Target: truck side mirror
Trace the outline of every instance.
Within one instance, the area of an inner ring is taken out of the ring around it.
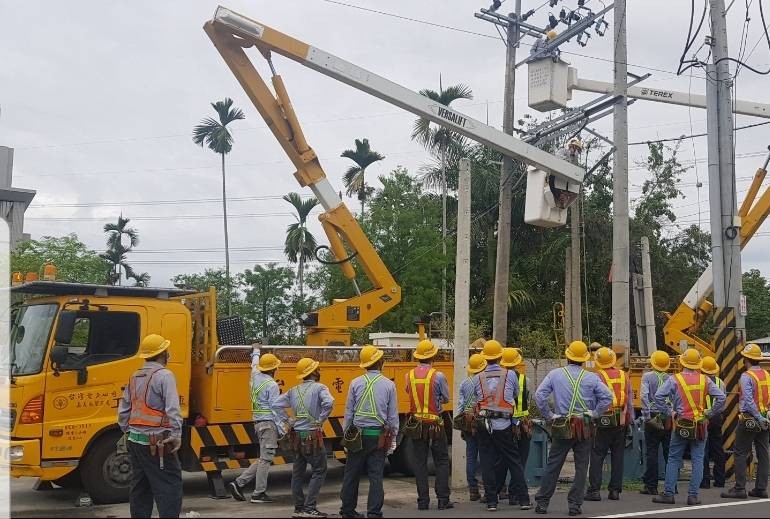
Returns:
[[[55,339],[55,344],[69,344],[71,341],[73,336],[75,323],[77,316],[77,312],[73,311],[62,311],[59,316],[58,325],[56,330]],[[67,351],[65,347],[65,352]]]
[[[77,371],[77,381],[78,385],[83,385],[87,382],[88,376],[87,366],[81,362],[72,359],[69,354],[69,348],[65,345],[56,344],[52,349],[50,355],[50,359],[52,367],[56,376],[63,371]],[[57,332],[57,342],[58,340],[58,330]]]
[[[51,351],[50,358],[52,365],[53,369],[57,372],[62,371],[67,360],[68,356],[68,347],[63,345],[58,345],[58,344],[53,347]],[[57,332],[57,343],[58,341],[58,330]]]

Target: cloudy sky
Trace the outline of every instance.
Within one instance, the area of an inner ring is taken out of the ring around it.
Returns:
[[[236,145],[227,159],[232,264],[235,271],[268,261],[283,262],[282,247],[285,227],[292,221],[289,205],[279,197],[299,188],[292,175],[293,168],[201,28],[217,6],[217,1],[11,1],[0,2],[0,144],[16,148],[14,185],[38,190],[24,228],[36,238],[74,232],[94,250],[105,247],[101,227],[121,213],[131,218],[142,239],[130,260],[138,270],[151,273],[154,285],[166,285],[173,274],[195,272],[224,265],[218,156],[191,143],[191,129],[201,118],[214,114],[208,102],[232,96],[247,118],[232,125]],[[231,0],[227,6],[415,90],[438,87],[440,74],[445,85],[461,82],[471,85],[475,99],[457,104],[458,110],[501,127],[505,48],[492,25],[474,18],[473,13],[487,4],[480,0],[349,0],[348,6],[327,0]],[[277,56],[274,63],[283,76],[310,144],[314,147],[333,184],[342,190],[341,175],[350,163],[338,155],[364,136],[387,159],[371,167],[370,181],[400,164],[414,172],[430,158],[409,138],[415,116]],[[706,90],[700,69],[677,78],[675,74],[689,20],[689,1],[632,0],[628,14],[630,72],[654,74],[643,85],[701,93]],[[629,109],[631,142],[705,132],[705,111],[639,101]],[[685,142],[681,159],[691,167],[680,182],[686,198],[676,203],[682,225],[700,222],[708,230],[708,186],[705,138]],[[564,56],[586,79],[611,80],[612,30],[604,39],[594,34],[586,48],[567,43]],[[738,131],[736,144],[738,189],[741,199],[770,142],[770,126]],[[769,68],[770,57],[755,1],[746,35],[746,59],[757,68]],[[737,78],[737,98],[768,102],[769,79],[744,69]],[[746,248],[743,269],[758,268],[770,276],[769,230]],[[729,13],[730,51],[737,56],[745,17],[744,2],[737,1]],[[517,73],[516,115],[529,111],[526,100],[526,66]],[[453,30],[360,10],[352,5],[375,9],[462,30]],[[631,165],[631,198],[638,196],[645,171]],[[545,5],[528,21],[544,26],[549,10]],[[631,148],[632,162],[644,158],[645,146]],[[737,126],[762,121],[751,117],[737,117]],[[611,135],[610,117],[595,126]],[[523,0],[525,9],[540,7],[541,0]],[[574,102],[585,103],[592,95],[577,94]],[[513,0],[508,0],[500,11],[512,10]],[[697,179],[704,183],[698,204]],[[598,9],[600,0],[588,0],[587,5]],[[575,6],[577,0],[566,0],[559,5]]]

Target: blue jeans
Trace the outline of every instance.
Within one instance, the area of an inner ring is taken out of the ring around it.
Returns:
[[[479,459],[479,452],[477,440],[475,436],[464,432],[464,439],[466,443],[466,477],[469,488],[478,489],[478,481],[476,476]]]
[[[668,462],[666,466],[665,489],[665,493],[672,495],[674,494],[680,470],[683,464],[683,456],[688,443],[689,445],[692,464],[692,473],[689,483],[688,496],[698,497],[699,489],[703,476],[703,469],[706,440],[697,441],[687,440],[680,437],[676,432],[672,432],[669,453]]]

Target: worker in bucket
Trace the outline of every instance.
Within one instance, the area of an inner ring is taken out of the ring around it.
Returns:
[[[294,502],[294,518],[324,518],[328,516],[317,509],[318,495],[327,475],[327,459],[322,427],[332,410],[334,400],[327,386],[320,382],[320,363],[312,358],[301,358],[296,367],[298,384],[276,399],[273,409],[283,424],[291,422],[291,427],[285,427],[288,432],[294,456],[291,485]],[[303,491],[303,481],[308,464],[312,471],[306,496]],[[287,407],[291,409],[293,415],[291,419],[286,414]]]
[[[342,506],[340,514],[343,518],[364,517],[356,511],[360,478],[365,472],[369,479],[369,490],[367,502],[367,518],[381,518],[384,501],[383,478],[385,457],[395,451],[399,427],[398,406],[395,384],[381,373],[384,362],[384,352],[373,345],[366,345],[359,351],[360,367],[367,370],[365,374],[354,379],[350,385],[346,403],[343,427],[344,431],[343,444],[347,452],[342,489]]]
[[[474,388],[473,376],[484,370],[487,366],[487,362],[482,355],[478,353],[470,356],[466,370],[468,376],[460,385],[457,407],[457,411],[453,420],[455,429],[461,430],[461,436],[466,444],[466,476],[468,484],[470,501],[479,501],[481,497],[478,486],[478,480],[476,474],[479,463],[479,451],[476,437],[475,416],[475,411],[477,400]]]
[[[652,370],[645,372],[642,377],[640,391],[641,409],[644,431],[645,455],[645,471],[642,478],[644,487],[639,493],[649,495],[658,495],[659,469],[658,465],[659,455],[661,450],[666,464],[668,460],[672,426],[671,413],[671,405],[669,400],[664,401],[663,407],[658,407],[655,401],[655,395],[657,391],[669,378],[670,358],[669,354],[661,350],[656,350],[650,357],[650,363]]]
[[[260,355],[255,351],[252,367],[252,373],[250,382],[252,414],[255,430],[259,443],[259,459],[248,468],[234,481],[230,485],[230,492],[236,500],[245,501],[243,490],[251,480],[255,480],[255,489],[249,502],[256,503],[271,503],[275,501],[266,494],[269,470],[278,448],[278,438],[284,432],[279,430],[280,423],[273,410],[276,401],[280,395],[280,389],[274,378],[281,361],[272,353]]]
[[[139,348],[139,357],[145,359],[145,364],[133,374],[125,390],[118,409],[118,425],[125,435],[118,446],[119,452],[128,451],[131,461],[131,484],[129,498],[131,518],[151,518],[155,503],[159,517],[178,518],[181,512],[183,493],[183,487],[180,461],[176,453],[181,448],[182,421],[178,391],[174,375],[167,367],[171,342],[160,335],[150,334],[143,339]]]
[[[701,490],[711,488],[712,472],[713,472],[714,487],[720,488],[725,486],[725,473],[726,455],[724,450],[722,430],[723,422],[723,413],[712,415],[708,423],[708,434],[704,459],[703,479],[700,486]],[[724,381],[719,377],[720,368],[713,356],[704,357],[701,371],[709,377],[721,390],[725,391]],[[707,413],[713,406],[713,397],[707,395],[706,402]],[[713,461],[713,471],[710,469]]]
[[[602,484],[603,464],[608,452],[610,453],[611,473],[608,488],[608,500],[619,500],[623,485],[623,476],[625,441],[629,425],[634,421],[633,392],[630,377],[626,372],[616,367],[617,355],[611,348],[601,347],[595,353],[595,363],[600,380],[612,391],[612,404],[606,413],[600,416],[596,422],[597,429],[591,454],[589,474],[589,484],[584,501],[601,501],[600,488]]]
[[[536,504],[535,513],[546,514],[551,498],[555,491],[558,478],[569,451],[573,451],[575,466],[575,474],[572,486],[567,496],[569,516],[581,515],[594,431],[594,420],[605,413],[613,403],[612,393],[597,375],[584,369],[583,364],[592,358],[587,346],[583,341],[578,340],[570,343],[565,352],[568,363],[565,367],[551,370],[542,381],[535,394],[535,401],[544,419],[550,424],[552,443],[540,488],[535,497]],[[549,402],[551,398],[554,403],[553,410]]]
[[[770,440],[770,374],[760,367],[759,363],[763,358],[761,349],[755,344],[747,344],[741,352],[743,358],[745,371],[740,378],[739,418],[735,442],[735,487],[721,494],[721,498],[732,498],[745,499],[749,496],[767,499],[768,474],[770,471],[770,459],[768,444]],[[746,492],[748,458],[752,451],[752,445],[756,450],[756,481],[753,489]]]
[[[405,387],[410,403],[410,414],[402,429],[403,436],[412,439],[414,450],[414,472],[418,496],[417,502],[418,510],[429,510],[430,501],[428,475],[428,454],[430,451],[435,467],[435,490],[438,510],[450,509],[454,507],[450,500],[449,475],[449,453],[447,436],[442,415],[443,405],[450,401],[448,381],[444,374],[433,367],[433,361],[439,353],[438,345],[426,339],[419,342],[413,354],[414,358],[418,361],[418,365],[406,374]]]
[[[725,394],[705,375],[701,373],[702,361],[700,353],[695,348],[689,348],[678,358],[683,371],[668,378],[664,384],[656,391],[655,402],[660,409],[667,405],[667,400],[671,402],[673,422],[673,429],[666,471],[664,492],[654,497],[652,502],[662,504],[675,504],[674,494],[685,451],[689,447],[692,464],[692,472],[689,483],[687,502],[690,506],[700,504],[699,490],[703,475],[703,464],[707,433],[707,424],[709,419],[720,412],[725,402]],[[706,411],[706,395],[714,397],[712,408]]]

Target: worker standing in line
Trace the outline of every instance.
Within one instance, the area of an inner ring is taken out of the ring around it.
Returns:
[[[532,426],[528,416],[529,392],[526,383],[526,377],[524,373],[524,360],[521,354],[521,350],[517,348],[504,348],[500,366],[510,370],[515,371],[517,379],[517,395],[511,421],[515,449],[518,454],[522,469],[521,473],[517,475],[510,473],[503,460],[498,460],[496,476],[498,491],[498,495],[501,500],[505,486],[506,478],[510,476],[506,492],[510,505],[514,506],[519,505],[523,511],[531,508],[531,503],[529,499],[529,492],[524,471],[528,459]],[[522,502],[518,501],[522,496],[526,496],[526,500]]]
[[[182,422],[178,391],[174,375],[167,367],[171,342],[158,334],[152,334],[145,337],[140,344],[139,357],[145,359],[145,364],[133,374],[125,390],[118,409],[118,425],[127,437],[119,443],[118,450],[127,449],[131,460],[131,486],[129,496],[131,518],[148,518],[152,516],[154,501],[159,517],[178,518],[181,512],[183,493],[183,487],[180,462],[176,453],[181,446]]]
[[[634,421],[633,394],[632,385],[628,374],[616,367],[617,359],[616,353],[611,348],[601,347],[595,352],[595,362],[598,369],[596,373],[600,379],[612,392],[612,404],[608,411],[597,418],[597,429],[591,454],[588,489],[584,501],[601,501],[600,489],[602,484],[603,465],[609,449],[610,454],[611,472],[608,488],[608,500],[619,500],[623,485],[623,476],[625,441],[629,425]]]
[[[663,407],[659,408],[655,401],[655,393],[666,381],[669,377],[670,357],[665,351],[657,350],[650,356],[650,363],[653,369],[644,374],[641,381],[640,395],[642,416],[644,421],[645,459],[645,471],[643,477],[644,488],[640,490],[640,494],[653,495],[658,495],[659,466],[658,466],[659,454],[661,447],[666,464],[668,460],[672,426],[670,401],[666,400]]]
[[[430,503],[428,476],[428,451],[432,455],[435,466],[435,489],[438,510],[450,509],[454,507],[450,500],[448,443],[442,415],[443,405],[450,401],[448,382],[446,376],[431,365],[439,351],[438,346],[426,339],[419,342],[413,355],[420,363],[405,376],[405,387],[410,403],[410,414],[403,428],[403,435],[412,439],[414,450],[414,471],[418,496],[418,510],[428,510]]]
[[[252,415],[259,444],[259,460],[253,464],[238,477],[235,481],[230,484],[230,491],[234,498],[240,501],[246,500],[242,490],[253,478],[255,482],[255,489],[250,499],[250,503],[271,503],[275,501],[266,494],[269,470],[278,447],[279,425],[278,419],[273,411],[276,401],[280,395],[280,389],[274,378],[276,371],[282,362],[271,352],[260,356],[255,352],[252,362],[252,371],[250,384],[251,388]]]
[[[720,488],[725,486],[725,470],[726,456],[724,451],[722,430],[723,420],[723,415],[721,411],[710,418],[708,424],[708,434],[705,449],[703,479],[700,486],[701,490],[711,488],[712,471],[710,465],[713,461],[713,471],[714,487]],[[719,376],[719,366],[713,356],[703,357],[702,370],[716,385],[720,390],[725,391],[724,383]],[[707,395],[706,404],[707,413],[713,406],[713,397]]]
[[[568,515],[573,516],[582,514],[582,506],[590,457],[593,434],[593,420],[605,413],[612,403],[612,393],[595,374],[583,369],[583,364],[592,357],[584,341],[573,341],[565,350],[568,366],[551,370],[538,387],[535,394],[535,401],[544,419],[550,423],[552,440],[551,447],[539,490],[535,497],[537,513],[546,515],[550,500],[555,491],[558,478],[569,451],[573,451],[575,466],[575,474],[572,486],[568,494]],[[555,403],[552,411],[549,401],[552,397]]]
[[[755,344],[749,344],[740,352],[744,359],[745,372],[740,376],[739,422],[737,427],[735,443],[735,487],[720,495],[724,498],[736,498],[745,499],[749,496],[760,498],[767,498],[768,475],[770,470],[770,457],[769,453],[770,431],[770,374],[759,366],[759,362],[763,359],[761,349]],[[756,451],[757,462],[755,487],[746,494],[746,476],[747,460],[752,450],[752,444]]]
[[[487,362],[479,353],[470,356],[467,368],[467,377],[460,385],[457,408],[461,414],[455,419],[456,428],[461,431],[461,436],[466,444],[466,476],[469,489],[470,501],[479,501],[481,497],[478,486],[478,480],[476,476],[476,472],[479,465],[479,452],[474,423],[474,415],[477,402],[473,381],[473,376],[484,370],[487,366]]]
[[[692,472],[689,483],[687,505],[697,505],[701,502],[698,496],[703,473],[703,463],[707,432],[707,420],[721,411],[725,401],[725,394],[707,377],[700,372],[702,361],[700,353],[695,348],[689,348],[678,358],[682,367],[682,372],[670,377],[656,392],[655,401],[659,408],[665,408],[667,399],[671,401],[674,423],[666,472],[664,493],[654,497],[652,501],[656,503],[675,504],[674,494],[685,451],[689,445],[692,466]],[[706,394],[715,398],[710,412],[706,412]]]
[[[505,467],[518,479],[523,479],[523,468],[514,442],[512,428],[512,414],[518,392],[517,378],[515,372],[502,368],[499,363],[503,355],[503,346],[497,340],[489,340],[484,343],[482,354],[488,365],[485,369],[474,377],[474,385],[477,401],[477,436],[481,457],[482,472],[488,511],[496,511],[498,506],[498,496],[499,484],[496,477],[497,467],[497,460],[502,459]],[[523,494],[517,498],[522,507],[529,506],[529,496]]]
[[[344,432],[344,444],[347,452],[342,491],[342,508],[339,514],[344,518],[359,518],[364,516],[356,511],[359,485],[361,473],[365,470],[369,479],[369,491],[367,503],[367,518],[382,518],[382,508],[384,501],[383,476],[385,457],[395,451],[399,424],[396,385],[382,374],[384,352],[372,345],[365,345],[360,352],[360,367],[366,369],[367,373],[354,379],[350,384],[347,398],[343,424]]]
[[[296,378],[300,383],[276,399],[273,410],[281,422],[291,424],[284,427],[290,434],[294,456],[291,485],[295,508],[293,518],[325,518],[329,515],[321,512],[317,508],[318,495],[327,475],[327,461],[322,429],[323,424],[328,418],[335,401],[325,384],[320,383],[320,362],[308,357],[299,360],[296,367]],[[308,464],[311,468],[311,476],[306,497],[303,491],[303,481]],[[292,410],[293,417],[289,418],[286,413],[287,407]]]

